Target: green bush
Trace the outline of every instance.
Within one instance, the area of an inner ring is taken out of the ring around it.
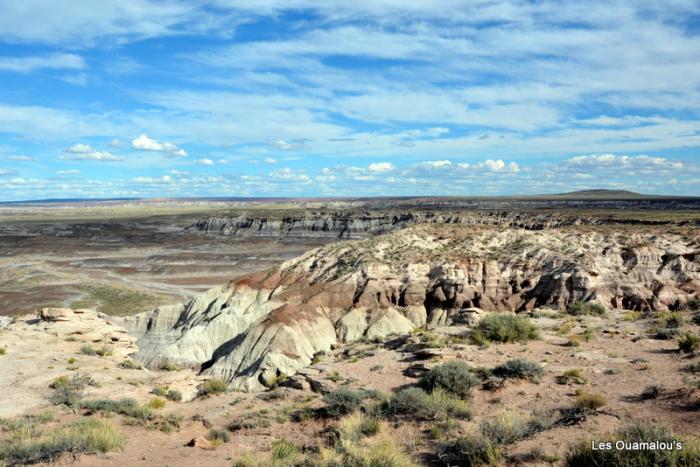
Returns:
[[[605,308],[595,303],[588,302],[574,301],[567,306],[567,313],[576,316],[589,315],[600,316],[604,316],[606,312]]]
[[[471,388],[479,384],[479,379],[472,374],[471,370],[467,364],[461,361],[455,360],[436,366],[423,375],[420,380],[418,386],[429,392],[440,389],[458,396],[464,399],[470,395]]]
[[[324,400],[327,404],[325,410],[328,415],[333,417],[337,417],[349,414],[360,408],[365,395],[363,392],[341,387],[324,395]]]
[[[678,340],[678,346],[680,351],[687,353],[693,353],[700,348],[700,338],[696,335],[689,332],[685,332]]]
[[[49,431],[36,433],[29,431],[25,431],[18,433],[10,439],[0,441],[0,458],[6,465],[20,465],[55,462],[63,453],[70,453],[74,455],[80,453],[104,453],[117,450],[122,450],[126,444],[126,437],[111,424],[105,421],[92,419],[78,421],[66,426],[59,427]]]
[[[664,427],[647,423],[638,423],[623,428],[612,434],[605,437],[582,441],[570,449],[565,461],[567,466],[572,467],[604,466],[609,467],[627,467],[636,466],[645,467],[662,466],[675,467],[700,465],[700,447],[697,442],[674,435],[671,431]],[[619,449],[601,450],[592,448],[592,442],[610,442],[614,448],[616,441],[622,441],[628,443],[665,443],[676,449]],[[679,445],[682,449],[677,449]]]
[[[5,347],[0,347],[0,355],[6,355],[7,350],[6,349]]]
[[[160,386],[162,387],[156,387],[151,390],[150,393],[157,396],[161,397],[165,397],[168,392],[169,387],[165,386]]]
[[[437,456],[440,461],[446,465],[455,466],[475,467],[484,466],[495,466],[499,465],[501,458],[501,453],[499,447],[486,437],[478,435],[470,435],[450,440],[439,444],[437,448]]]
[[[271,454],[273,465],[280,465],[291,461],[298,455],[298,448],[291,442],[285,439],[279,439],[271,443]]]
[[[165,396],[168,400],[177,402],[182,401],[183,397],[182,393],[180,391],[171,389],[172,390],[168,390]]]
[[[521,358],[517,358],[509,360],[493,369],[492,374],[499,377],[508,378],[527,379],[533,381],[538,381],[542,376],[544,372],[541,366],[537,363]]]
[[[226,382],[221,379],[213,379],[205,382],[200,386],[199,391],[199,396],[205,396],[215,394],[220,394],[228,392],[228,386]]]
[[[387,414],[397,416],[407,416],[421,420],[439,420],[451,417],[463,419],[468,419],[471,415],[468,404],[463,400],[455,396],[440,389],[433,390],[430,394],[419,388],[412,387],[401,390],[385,403],[385,410]]]
[[[149,408],[157,410],[162,408],[165,407],[166,403],[164,399],[157,397],[152,399],[151,399],[147,405]]]
[[[481,341],[485,340],[489,341],[506,343],[509,342],[524,342],[539,338],[539,332],[537,328],[527,317],[511,314],[490,314],[483,318],[478,324],[472,335],[472,340]]]

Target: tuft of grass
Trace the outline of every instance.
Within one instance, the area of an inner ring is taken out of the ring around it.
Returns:
[[[605,397],[600,394],[581,393],[576,396],[576,405],[578,409],[583,410],[596,410],[608,404]]]
[[[679,337],[678,341],[678,345],[679,351],[686,353],[692,353],[696,351],[700,348],[700,337],[690,332],[686,332]]]
[[[685,466],[700,465],[700,447],[697,441],[680,437],[665,427],[648,423],[637,423],[622,428],[602,438],[599,437],[593,440],[584,440],[572,447],[566,457],[565,466],[572,467],[602,466],[617,467],[640,466],[648,467],[657,466]],[[613,449],[607,450],[593,449],[593,443],[608,442],[614,447],[619,440],[625,443],[665,443],[674,449]]]
[[[479,322],[471,337],[473,342],[479,343],[485,340],[488,341],[505,343],[512,342],[524,342],[539,338],[539,331],[535,325],[526,317],[512,314],[496,314],[495,313],[486,316]]]
[[[502,455],[498,446],[485,436],[473,434],[446,441],[438,445],[437,452],[437,456],[440,461],[446,465],[465,466],[495,466],[499,465]]]
[[[198,394],[201,396],[207,396],[215,394],[222,394],[228,392],[228,385],[224,380],[220,379],[213,379],[205,382],[199,387]]]
[[[96,352],[91,345],[84,345],[80,347],[79,352],[84,355],[90,356],[94,356],[98,354]]]
[[[164,362],[160,364],[159,369],[165,371],[180,371],[181,367],[178,365],[172,362]]]
[[[509,360],[493,369],[492,374],[499,377],[506,378],[526,379],[532,381],[539,381],[544,373],[543,368],[538,363],[527,360],[523,358],[517,358]]]
[[[299,451],[295,444],[283,438],[272,442],[271,447],[271,458],[274,465],[283,465],[290,462],[298,455]]]
[[[471,417],[471,413],[467,402],[455,396],[440,389],[435,389],[430,394],[419,388],[412,387],[401,390],[392,396],[384,405],[387,414],[397,416],[408,416],[420,420],[441,420],[451,417],[463,419],[467,419]]]
[[[124,369],[141,370],[143,369],[143,365],[139,362],[135,361],[131,359],[127,359],[119,363],[119,367]]]
[[[225,430],[215,429],[211,429],[207,434],[206,438],[210,441],[221,443],[227,443],[230,441],[230,437],[229,433]]]
[[[605,308],[598,304],[587,302],[575,301],[567,305],[567,313],[576,316],[590,315],[597,316],[605,316],[606,312]]]
[[[161,397],[165,397],[169,389],[168,386],[159,386],[161,387],[156,387],[151,390],[150,393],[157,396]]]
[[[109,414],[114,413],[122,415],[143,421],[151,419],[154,416],[149,406],[140,406],[137,401],[131,398],[123,398],[117,400],[103,399],[89,400],[81,402],[81,408],[93,412],[97,412]]]
[[[467,398],[470,394],[471,389],[479,383],[479,379],[472,373],[468,365],[461,361],[455,360],[436,366],[423,375],[417,385],[429,393],[437,389],[454,394],[462,398]]]
[[[341,445],[346,445],[358,442],[360,439],[373,436],[380,432],[381,428],[380,420],[376,417],[366,415],[357,411],[342,418],[338,424],[339,438]]]
[[[93,419],[78,421],[64,426],[60,426],[51,430],[35,432],[25,430],[18,432],[11,438],[0,442],[0,460],[9,465],[20,465],[55,462],[63,453],[102,453],[121,450],[126,446],[126,437],[111,424],[106,421]]]
[[[582,370],[578,368],[574,368],[566,371],[561,375],[557,376],[556,380],[560,384],[586,384],[587,380],[583,376]]]
[[[76,409],[79,405],[81,400],[84,396],[84,390],[89,386],[98,386],[93,378],[86,374],[77,373],[71,377],[65,375],[55,378],[49,386],[53,390],[48,399],[53,405],[64,405],[70,408]]]
[[[480,433],[495,444],[509,444],[529,437],[539,432],[549,429],[555,424],[558,419],[559,411],[543,410],[539,410],[529,414],[511,410],[501,413],[492,419],[484,420],[480,425]]]
[[[154,397],[156,398],[151,399],[147,405],[149,408],[154,409],[156,410],[161,409],[166,406],[166,401],[163,399],[158,397]]]

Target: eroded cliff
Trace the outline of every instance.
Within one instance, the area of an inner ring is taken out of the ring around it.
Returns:
[[[247,275],[221,288],[213,289],[183,305],[164,307],[125,320],[124,325],[139,337],[139,358],[153,366],[166,361],[194,367],[227,380],[234,387],[247,390],[260,388],[309,364],[315,353],[329,350],[334,343],[406,333],[419,326],[445,326],[461,318],[472,306],[488,311],[521,312],[540,307],[564,308],[573,301],[594,301],[608,308],[640,310],[666,310],[679,308],[700,293],[700,240],[696,231],[688,230],[672,233],[649,229],[630,230],[589,227],[540,230],[454,225],[418,225],[369,239],[336,243],[311,251],[268,272]]]

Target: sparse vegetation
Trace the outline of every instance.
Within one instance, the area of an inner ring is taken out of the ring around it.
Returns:
[[[127,359],[119,363],[119,367],[125,369],[137,370],[141,370],[143,369],[143,365],[139,362],[135,361],[131,359]]]
[[[166,406],[166,401],[161,398],[158,397],[151,399],[148,404],[148,407],[156,410],[161,409]]]
[[[606,400],[601,394],[597,394],[585,393],[582,392],[576,396],[576,405],[578,409],[583,410],[596,410],[608,404]]]
[[[409,416],[421,420],[439,420],[451,417],[463,419],[468,419],[471,415],[467,402],[455,396],[440,389],[437,389],[429,393],[419,388],[412,387],[401,390],[395,394],[385,404],[386,414],[397,416]]]
[[[107,421],[92,419],[88,419],[57,427],[50,430],[28,430],[22,429],[14,431],[11,438],[0,442],[0,460],[9,465],[21,465],[52,462],[56,460],[64,453],[104,453],[123,449],[126,444],[126,437]]]
[[[224,393],[228,391],[228,386],[226,382],[221,379],[214,379],[204,382],[199,388],[197,393],[201,396],[206,396]]]
[[[182,393],[179,390],[169,389],[165,395],[166,399],[172,401],[178,402],[182,401],[183,397]]]
[[[64,405],[73,409],[77,408],[81,400],[84,396],[84,390],[89,386],[95,386],[98,384],[89,375],[77,373],[71,377],[65,375],[55,378],[49,387],[53,390],[49,397],[49,401],[55,405]]]
[[[664,466],[675,467],[700,465],[700,447],[696,441],[677,436],[663,426],[646,423],[638,423],[623,428],[605,437],[582,441],[573,447],[568,454],[565,462],[568,467],[584,467],[596,465],[610,467],[647,466]],[[605,443],[610,443],[614,447],[619,441],[631,447],[626,449],[593,449],[593,443]],[[663,443],[670,448],[664,449],[636,449],[632,447],[634,443],[645,443],[645,445]]]
[[[472,341],[476,343],[481,343],[485,341],[499,342],[503,343],[512,342],[524,342],[539,338],[539,332],[536,326],[526,317],[513,314],[490,314],[483,318],[478,324],[472,334]]]
[[[363,392],[354,390],[347,388],[340,388],[324,395],[324,400],[327,404],[325,410],[328,415],[333,417],[337,417],[349,414],[359,409],[365,396]]]
[[[468,365],[461,361],[455,360],[435,367],[422,376],[419,382],[420,387],[429,392],[439,389],[456,395],[461,398],[465,398],[469,396],[471,389],[479,383],[479,379],[473,375]]]
[[[686,332],[679,337],[678,342],[678,347],[680,351],[687,353],[692,353],[696,351],[700,348],[700,337],[690,332]]]
[[[210,441],[217,443],[228,443],[230,440],[230,436],[228,432],[224,430],[216,429],[211,429],[208,433],[206,437]]]
[[[604,316],[606,312],[605,308],[598,304],[589,302],[574,301],[567,306],[567,313],[576,316],[590,315],[597,316]]]
[[[539,381],[544,372],[541,366],[537,363],[521,358],[517,358],[515,359],[509,360],[493,369],[492,374],[499,377],[506,378],[526,379],[532,381]]]
[[[583,376],[582,370],[578,368],[574,368],[566,371],[561,375],[557,376],[557,382],[560,384],[584,384],[588,381]]]
[[[437,456],[441,462],[447,465],[480,467],[481,466],[494,466],[498,465],[501,459],[501,453],[500,448],[489,439],[482,435],[469,435],[446,441],[438,445],[437,452]]]

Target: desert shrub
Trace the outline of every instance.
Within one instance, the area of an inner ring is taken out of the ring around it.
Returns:
[[[582,370],[578,368],[574,368],[566,371],[561,375],[557,376],[556,380],[560,384],[584,384],[587,382],[583,375]]]
[[[182,393],[180,391],[171,389],[169,390],[168,390],[165,396],[168,400],[177,402],[182,401],[183,397]]]
[[[169,387],[165,386],[159,386],[161,387],[156,387],[151,390],[150,393],[157,396],[161,397],[165,397],[168,392]]]
[[[666,311],[664,312],[659,312],[657,315],[657,321],[659,326],[663,328],[679,328],[686,324],[687,320],[687,316],[683,313],[679,312],[670,312]]]
[[[462,361],[454,360],[435,367],[422,376],[419,382],[420,387],[429,392],[440,389],[458,396],[464,398],[468,397],[472,387],[479,385],[479,379],[473,375],[468,365]]]
[[[509,360],[493,369],[492,374],[499,377],[508,378],[527,379],[533,381],[538,381],[542,376],[544,372],[541,366],[537,363],[521,358],[517,358]]]
[[[287,397],[287,391],[279,387],[276,387],[268,391],[261,393],[257,397],[262,400],[267,401],[283,399]]]
[[[576,316],[589,315],[600,316],[604,316],[606,312],[605,308],[598,304],[589,302],[574,301],[567,306],[567,313]]]
[[[79,352],[84,355],[90,356],[94,356],[98,354],[97,353],[96,350],[91,347],[93,346],[88,345],[84,345],[80,347]]]
[[[500,414],[492,419],[484,420],[480,425],[481,434],[490,440],[493,444],[509,444],[528,437],[550,428],[558,419],[558,412],[549,410],[539,410],[528,415],[515,411],[507,411]]]
[[[135,361],[131,359],[127,359],[119,363],[119,367],[124,369],[141,370],[143,369],[143,365],[139,362]]]
[[[604,466],[609,467],[619,467],[640,466],[644,467],[661,466],[674,467],[700,465],[700,447],[696,441],[689,440],[675,435],[665,427],[648,423],[637,423],[623,428],[601,439],[599,437],[593,440],[584,440],[574,446],[567,454],[565,464],[570,467]],[[622,449],[599,450],[592,447],[593,442],[610,442],[613,446],[619,441],[626,443],[665,443],[675,449]]]
[[[606,399],[600,394],[581,393],[576,396],[576,405],[578,409],[583,410],[596,410],[606,405],[607,403]]]
[[[570,336],[565,344],[565,346],[570,347],[579,347],[581,344],[581,339],[579,336],[573,335],[571,336]]]
[[[385,409],[388,414],[396,416],[408,416],[422,420],[436,420],[451,417],[466,419],[470,418],[471,415],[468,404],[463,400],[455,396],[440,389],[437,389],[430,393],[426,393],[423,389],[413,387],[401,390],[385,403]]]
[[[478,324],[472,335],[472,340],[481,341],[485,340],[504,343],[509,342],[523,342],[539,338],[539,332],[537,328],[527,317],[510,314],[490,314],[483,318]]]
[[[178,365],[172,362],[166,361],[167,362],[162,362],[159,366],[160,371],[161,370],[168,371],[180,371],[181,367]]]
[[[143,421],[152,418],[153,414],[150,407],[139,405],[136,400],[129,398],[124,398],[116,400],[104,399],[82,401],[81,408],[92,412],[109,413],[115,413]]]
[[[86,374],[76,374],[71,377],[65,375],[55,378],[49,386],[53,390],[48,398],[51,403],[55,405],[64,405],[70,408],[77,408],[81,400],[84,396],[84,390],[89,386],[96,386],[97,384],[93,378]]]
[[[381,430],[380,420],[376,417],[366,415],[357,411],[342,418],[338,424],[339,440],[343,446],[349,443],[354,443],[363,438],[375,435]]]
[[[224,430],[216,429],[211,429],[208,433],[206,437],[209,441],[215,441],[221,443],[228,443],[230,440],[230,436],[228,432]]]
[[[0,347],[0,356],[5,355],[6,355],[7,351],[5,347]]]
[[[112,356],[113,351],[110,347],[106,346],[102,346],[102,347],[96,350],[95,351],[96,355],[103,357]]]
[[[333,417],[337,417],[349,414],[359,409],[364,398],[363,392],[354,390],[347,388],[339,388],[324,395],[324,400],[327,404],[325,410],[328,415]]]
[[[290,461],[297,456],[299,451],[296,445],[285,439],[279,439],[271,443],[271,457],[274,465],[282,464]]]
[[[443,464],[454,466],[468,466],[472,467],[485,466],[494,466],[499,465],[501,457],[500,449],[491,440],[484,436],[478,435],[469,435],[447,441],[439,444],[437,448],[437,457]]]
[[[226,382],[221,379],[213,379],[205,382],[201,385],[198,392],[200,396],[206,396],[214,394],[221,394],[227,392],[228,386]]]
[[[84,453],[103,453],[123,449],[126,444],[126,437],[111,424],[102,420],[89,419],[78,421],[66,426],[62,426],[46,432],[34,433],[26,431],[18,433],[10,439],[0,441],[0,460],[9,465],[20,465],[55,462],[63,453],[69,452],[73,454]]]
[[[700,348],[700,339],[697,335],[687,332],[680,336],[678,340],[678,344],[679,350],[686,353],[690,353],[694,352]]]
[[[151,399],[147,405],[149,408],[157,410],[158,409],[162,409],[166,404],[165,400],[161,398],[157,397],[152,399]]]

